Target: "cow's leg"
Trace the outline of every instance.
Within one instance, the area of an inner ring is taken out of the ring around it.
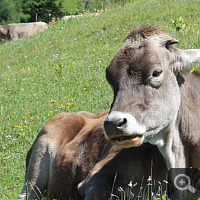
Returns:
[[[53,156],[51,156],[48,147],[48,143],[44,141],[43,142],[44,138],[40,138],[36,143],[30,150],[27,156],[27,160],[28,158],[29,160],[26,173],[25,182],[21,193],[18,198],[19,199],[40,199],[43,194],[45,190],[48,183],[48,179],[50,171],[50,165],[52,161]]]

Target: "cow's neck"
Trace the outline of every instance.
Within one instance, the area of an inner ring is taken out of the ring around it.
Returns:
[[[186,84],[189,82],[186,80],[184,84],[180,86],[181,98],[181,103],[177,117],[174,123],[171,127],[174,127],[167,129],[171,131],[164,130],[161,134],[164,143],[158,144],[158,148],[164,157],[168,168],[178,168],[195,167],[199,167],[200,161],[198,164],[191,156],[191,151],[196,158],[200,155],[200,151],[197,147],[199,146],[200,142],[200,126],[198,122],[199,117],[200,113],[198,109],[199,109],[198,101],[195,101],[193,95],[199,96],[200,96],[199,92],[197,88],[192,88]]]
[[[200,125],[199,121],[200,117],[200,106],[199,102],[200,96],[199,86],[193,85],[188,81],[187,80],[185,81],[189,84],[184,84],[184,87],[181,87],[181,103],[178,116],[179,132],[180,137],[182,142],[184,146],[184,150],[187,166],[188,167],[194,167],[199,168],[200,166],[198,160],[200,160],[200,149],[198,148],[200,143]]]
[[[157,145],[164,158],[168,169],[173,168],[185,168],[186,166],[186,162],[184,154],[184,149],[183,144],[180,137],[178,128],[175,124],[172,129],[169,131],[168,132],[164,131],[161,133],[159,134],[161,134],[163,138],[163,142]]]

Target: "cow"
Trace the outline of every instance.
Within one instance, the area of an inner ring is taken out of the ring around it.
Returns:
[[[0,25],[0,32],[3,38],[7,38],[12,40],[16,40],[20,37],[29,36],[31,36],[35,34],[40,31],[42,31],[48,28],[48,25],[44,22],[33,22],[29,23],[16,23],[5,25]]]
[[[200,168],[200,125],[199,121],[200,117],[200,76],[198,72],[188,73],[191,66],[200,61],[200,49],[190,49],[182,50],[172,46],[180,41],[174,39],[169,35],[155,26],[148,26],[140,28],[134,29],[126,38],[121,48],[106,69],[106,77],[113,89],[114,93],[114,99],[110,109],[110,113],[104,122],[104,129],[105,137],[109,140],[115,142],[123,148],[137,147],[144,143],[148,142],[153,145],[156,145],[163,156],[167,169],[180,168]],[[175,188],[175,192],[180,200],[187,195],[187,191],[181,191]],[[175,173],[170,175],[172,181],[175,177]],[[199,183],[199,176],[195,180]]]
[[[94,199],[108,200],[111,196],[111,194],[120,196],[120,192],[117,187],[121,187],[129,197],[135,197],[144,195],[143,191],[147,190],[148,179],[150,175],[152,180],[157,180],[154,186],[155,192],[159,190],[160,185],[158,181],[161,182],[166,179],[166,168],[162,156],[157,147],[149,144],[145,144],[140,147],[127,149],[123,149],[118,145],[104,138],[103,123],[107,116],[109,111],[103,111],[100,113],[90,113],[83,111],[76,113],[61,113],[54,116],[47,122],[39,133],[36,139],[27,154],[26,163],[26,173],[24,186],[21,193],[18,197],[18,200],[33,199],[38,199],[42,196],[48,196],[48,199],[53,199],[96,200]],[[128,186],[131,180],[135,185],[137,181],[137,186]],[[142,185],[145,189],[140,189]]]

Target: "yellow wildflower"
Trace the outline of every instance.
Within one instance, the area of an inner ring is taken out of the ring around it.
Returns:
[[[193,72],[194,70],[194,66],[192,66],[189,70],[189,74]]]
[[[25,90],[23,89],[25,88],[21,88],[21,91]]]
[[[14,114],[16,114],[15,110],[13,113]]]

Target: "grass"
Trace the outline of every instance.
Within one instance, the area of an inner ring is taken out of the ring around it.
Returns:
[[[200,5],[198,1],[194,0],[170,0],[166,1],[150,0],[135,0],[125,5],[117,7],[106,12],[102,12],[101,16],[90,16],[80,19],[72,19],[68,21],[60,21],[51,24],[49,29],[34,36],[13,42],[2,43],[0,46],[0,137],[0,199],[16,199],[22,188],[25,174],[25,157],[38,132],[47,121],[54,115],[61,112],[76,112],[81,110],[85,110],[91,112],[98,112],[104,110],[109,109],[113,97],[111,89],[107,83],[105,77],[105,69],[116,53],[122,44],[127,34],[131,31],[133,27],[143,24],[159,23],[164,29],[180,41],[179,48],[196,48],[200,47],[199,36],[200,25],[199,16]],[[177,32],[171,20],[179,19],[180,15],[186,22],[186,29]]]
[[[91,0],[87,1],[77,0],[64,0],[62,4],[62,9],[61,9],[64,14],[67,15],[67,14],[71,15],[84,12],[84,10],[88,10],[92,11],[97,10],[101,10],[109,7],[113,7],[112,8],[120,4],[124,4],[130,2],[130,0],[117,0],[119,1],[111,0]],[[89,3],[86,3],[87,2]]]

